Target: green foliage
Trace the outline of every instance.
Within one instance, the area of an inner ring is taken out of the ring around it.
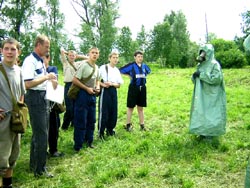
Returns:
[[[40,25],[40,29],[39,27],[38,32],[46,35],[50,38],[50,48],[51,64],[54,65],[59,65],[61,64],[60,59],[60,44],[65,42],[66,40],[66,36],[62,34],[61,30],[62,31],[64,23],[64,16],[61,12],[60,14],[59,5],[60,5],[58,0],[47,0],[46,2],[46,6],[44,7],[39,7],[38,12],[41,16],[44,21]]]
[[[104,64],[107,60],[109,54],[113,48],[117,30],[115,26],[115,21],[118,17],[117,7],[118,5],[116,1],[106,0],[96,0],[95,2],[88,0],[80,2],[74,1],[73,2],[81,11],[81,13],[77,12],[80,17],[82,21],[82,30],[79,35],[80,37],[79,39],[83,42],[81,45],[81,50],[85,50],[91,48],[89,47],[95,46],[99,48],[100,52],[100,57],[97,64]]]
[[[176,13],[172,11],[170,15],[166,15],[162,24],[159,24],[154,27],[151,38],[152,39],[151,44],[152,46],[150,51],[152,54],[152,56],[160,58],[160,61],[163,67],[170,67],[183,66],[187,65],[188,59],[188,53],[189,35],[187,31],[186,19],[183,13],[180,11]]]
[[[110,54],[111,50],[115,40],[115,35],[117,31],[116,27],[114,27],[114,21],[113,16],[111,11],[105,11],[103,14],[102,18],[100,18],[100,23],[101,33],[100,40],[98,45],[101,51],[100,56],[100,60],[101,64],[103,64],[107,63],[109,54]]]
[[[31,18],[35,13],[35,6],[37,1],[35,0],[25,0],[27,1],[21,0],[16,1],[12,0],[1,1],[0,18],[1,27],[0,32],[0,40],[2,40],[9,37],[12,37],[18,40],[21,44],[21,53],[22,51],[20,58],[21,62],[23,61],[24,57],[26,57],[30,52],[33,48],[32,44],[33,44],[34,35],[33,28],[34,24]]]
[[[216,57],[219,61],[221,64],[223,68],[241,68],[245,66],[246,64],[246,59],[244,55],[240,50],[236,49],[231,49],[227,51],[220,51],[216,53]]]
[[[0,41],[7,37],[13,37],[20,41],[22,47],[21,62],[33,49],[33,41],[38,33],[43,33],[49,36],[51,40],[51,49],[52,64],[61,66],[59,56],[59,48],[62,47],[67,50],[72,49],[81,51],[78,53],[86,53],[91,46],[97,46],[100,50],[100,57],[98,63],[99,65],[107,62],[108,55],[114,48],[119,50],[122,64],[133,60],[133,55],[134,51],[139,49],[145,52],[145,62],[157,62],[163,67],[192,67],[196,64],[194,60],[197,54],[197,44],[191,42],[189,38],[189,34],[187,30],[187,22],[184,14],[181,11],[173,12],[164,16],[163,22],[155,25],[152,31],[146,33],[144,25],[141,26],[141,30],[137,35],[136,40],[132,40],[132,34],[130,28],[124,27],[120,29],[115,26],[115,22],[119,17],[119,1],[105,0],[97,0],[93,1],[89,0],[82,1],[72,0],[72,4],[81,20],[80,31],[74,35],[79,37],[79,43],[76,43],[70,39],[63,33],[64,23],[64,15],[60,12],[59,7],[61,1],[57,0],[40,1],[34,0],[6,0],[1,2],[0,17],[0,21],[3,27],[0,30]],[[235,67],[239,68],[250,64],[250,52],[245,52],[242,44],[245,38],[250,32],[250,12],[246,11],[241,14],[243,22],[242,25],[242,31],[245,37],[235,37],[234,41],[226,41],[222,39],[217,39],[214,33],[209,33],[208,39],[214,44],[216,57],[221,63],[223,68],[228,68]]]
[[[241,14],[243,22],[242,27],[242,32],[247,35],[248,34],[250,34],[250,10],[248,10],[246,11]]]
[[[2,26],[4,29],[2,38],[8,37],[12,37],[18,40],[19,42],[21,33],[21,28],[29,30],[32,26],[32,21],[29,19],[34,13],[36,1],[34,0],[25,0],[27,1],[21,0],[8,0],[6,1],[2,1],[2,6],[0,10],[1,11],[0,15],[0,21],[3,25]]]
[[[225,68],[241,68],[245,66],[246,65],[246,61],[245,54],[241,51],[238,48],[234,41],[226,41],[223,39],[216,39],[210,42],[213,44],[215,51],[215,58],[220,62],[222,67]]]
[[[121,30],[121,32],[117,40],[116,44],[118,51],[119,49],[120,56],[122,56],[124,58],[125,62],[128,62],[131,58],[133,55],[133,51],[131,50],[132,46],[132,34],[129,27],[123,27]]]
[[[153,30],[152,35],[152,41],[151,46],[152,44],[151,50],[152,48],[151,52],[153,57],[158,57],[160,60],[162,66],[166,66],[167,64],[167,58],[168,60],[171,44],[171,34],[170,27],[169,23],[165,22],[164,23],[156,25]]]
[[[31,52],[34,47],[34,42],[36,35],[35,33],[31,32],[27,32],[26,34],[22,33],[20,37],[21,49],[21,54],[19,58],[20,58],[21,62],[21,65],[26,56],[28,56]]]
[[[143,26],[142,24],[141,30],[137,35],[136,40],[138,44],[138,49],[142,50],[144,53],[149,47],[149,35],[145,30],[144,24]]]

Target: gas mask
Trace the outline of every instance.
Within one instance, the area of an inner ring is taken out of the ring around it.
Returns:
[[[202,62],[206,60],[205,55],[206,57],[206,52],[202,50],[200,53],[200,54],[196,59],[196,61],[201,63]]]

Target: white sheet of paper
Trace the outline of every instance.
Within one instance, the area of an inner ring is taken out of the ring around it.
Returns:
[[[58,84],[57,88],[55,89],[54,89],[51,81],[48,81],[47,83],[46,96],[45,98],[49,100],[57,103],[62,104],[64,99],[64,88],[63,86]]]

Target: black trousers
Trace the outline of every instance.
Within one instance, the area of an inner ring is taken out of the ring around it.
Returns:
[[[115,87],[110,87],[108,88],[104,88],[101,93],[100,96],[98,105],[99,109],[98,118],[98,125],[99,135],[103,135],[106,128],[107,134],[111,135],[113,134],[113,130],[115,127],[117,122],[118,104],[117,95],[117,91]]]
[[[58,142],[59,132],[60,122],[60,118],[59,113],[52,109],[49,115],[49,130],[48,141],[49,149],[49,153],[52,154],[58,151]]]
[[[66,129],[65,130],[69,128],[70,124],[73,124],[74,112],[74,100],[70,99],[67,95],[69,89],[72,83],[73,82],[67,82],[66,84],[65,82],[64,91],[64,99],[66,108],[66,112],[64,114],[63,120],[62,129]]]

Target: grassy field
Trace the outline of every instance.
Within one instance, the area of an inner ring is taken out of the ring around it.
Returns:
[[[151,66],[152,74],[148,76],[147,82],[148,96],[148,106],[145,110],[145,125],[151,130],[147,132],[139,131],[137,112],[134,111],[133,118],[134,130],[130,133],[126,132],[123,127],[126,119],[126,94],[129,81],[127,77],[124,77],[125,83],[119,90],[119,114],[115,137],[110,137],[104,141],[99,140],[96,133],[94,144],[96,149],[85,148],[79,153],[73,153],[73,128],[65,132],[60,130],[59,149],[66,154],[63,158],[48,158],[48,169],[56,176],[52,179],[35,179],[29,171],[29,153],[31,130],[27,130],[22,139],[22,151],[16,167],[13,181],[16,186],[22,188],[34,188],[38,187],[51,188],[121,188],[235,188],[244,187],[245,172],[250,146],[250,138],[249,134],[250,124],[250,68],[224,70],[227,98],[227,133],[219,138],[220,143],[198,141],[195,136],[188,133],[190,107],[193,85],[190,79],[193,69],[160,69],[155,65]]]

